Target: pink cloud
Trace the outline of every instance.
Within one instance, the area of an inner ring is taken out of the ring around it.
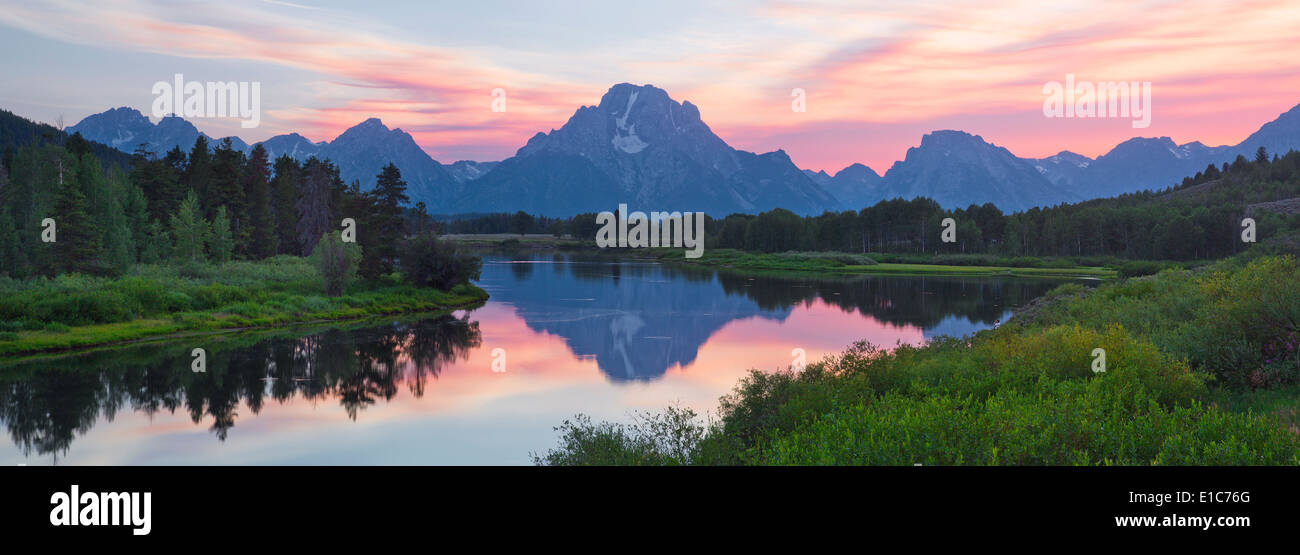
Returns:
[[[882,172],[926,131],[953,127],[982,135],[1022,156],[1046,156],[1064,148],[1095,157],[1131,135],[1170,136],[1181,142],[1235,143],[1270,118],[1300,102],[1300,60],[1293,53],[1300,6],[1281,0],[1259,0],[1229,4],[1210,0],[1103,2],[1072,0],[1051,3],[983,0],[937,4],[809,2],[737,5],[728,21],[676,31],[681,45],[667,37],[660,48],[563,53],[548,51],[546,43],[524,52],[490,44],[452,46],[431,38],[409,39],[357,14],[325,10],[276,11],[272,5],[235,3],[197,14],[140,0],[111,3],[56,1],[37,4],[15,3],[0,13],[0,22],[69,42],[118,47],[185,58],[237,59],[304,70],[320,76],[312,99],[292,105],[267,105],[266,134],[295,130],[321,141],[370,116],[406,130],[437,159],[508,157],[534,133],[560,126],[578,106],[595,103],[607,87],[622,80],[664,86],[676,100],[692,100],[715,131],[738,147],[759,151],[785,148],[801,166],[834,170],[861,161]],[[1091,81],[1152,81],[1156,106],[1151,128],[1135,131],[1123,121],[1051,120],[1041,117],[1042,85],[1070,74]],[[790,90],[797,87],[808,91],[808,112],[790,111]],[[507,89],[508,112],[491,112],[491,89]]]

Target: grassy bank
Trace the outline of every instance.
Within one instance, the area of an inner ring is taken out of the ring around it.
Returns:
[[[449,234],[440,236],[440,239],[473,248],[512,248],[545,250],[552,249],[586,249],[599,250],[592,241],[581,241],[567,237],[562,238],[546,234]]]
[[[305,258],[282,256],[261,261],[178,266],[140,265],[129,274],[116,278],[63,275],[56,278],[22,281],[0,278],[0,356],[75,349],[144,339],[229,330],[253,329],[311,322],[354,319],[377,315],[432,311],[477,305],[487,299],[487,293],[469,284],[447,291],[403,285],[396,279],[362,281],[351,285],[340,297],[326,297],[320,273]]]
[[[181,332],[174,335],[153,336],[111,345],[94,346],[72,350],[60,350],[0,357],[0,380],[17,380],[28,379],[54,368],[64,367],[65,361],[93,361],[90,366],[107,367],[150,367],[168,359],[191,359],[190,351],[195,345],[194,338],[202,338],[202,344],[209,356],[242,349],[271,340],[299,340],[303,337],[331,332],[352,332],[399,326],[411,326],[425,322],[454,318],[455,308],[426,312],[410,312],[397,314],[364,316],[356,318],[293,323],[262,328],[231,328],[203,331]]]
[[[1293,257],[1267,257],[1231,259],[1201,270],[1168,270],[1155,276],[1112,282],[1091,290],[1067,283],[1001,327],[963,339],[938,339],[920,347],[902,346],[887,351],[861,342],[800,372],[752,373],[721,401],[717,419],[708,423],[684,408],[640,416],[635,424],[595,423],[581,416],[560,426],[561,445],[535,458],[539,464],[867,464],[1292,465],[1300,463],[1300,431],[1296,407],[1300,402],[1300,367],[1296,323],[1300,321],[1300,268]],[[1105,349],[1105,372],[1093,372],[1094,349]]]
[[[882,262],[876,259],[894,260],[899,258],[893,255],[840,253],[836,252],[806,252],[758,253],[727,249],[707,249],[700,258],[686,260],[680,249],[647,249],[646,254],[662,261],[740,270],[850,274],[934,275],[983,276],[1072,277],[1110,278],[1118,276],[1117,269],[1068,265],[1008,266],[927,263],[933,261],[943,261],[943,258],[909,258],[923,262]]]
[[[1012,257],[981,254],[937,254],[851,253],[832,251],[800,251],[765,253],[722,248],[707,248],[699,259],[686,259],[681,248],[599,249],[592,242],[537,234],[467,234],[443,236],[446,240],[472,248],[519,250],[578,250],[635,260],[652,259],[664,262],[763,272],[915,275],[998,276],[1097,278],[1129,277],[1153,274],[1163,269],[1185,267],[1188,263],[1125,260],[1113,257]]]

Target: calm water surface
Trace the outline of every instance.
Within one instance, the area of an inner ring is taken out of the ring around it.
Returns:
[[[9,437],[0,443],[0,464],[527,464],[530,454],[555,446],[555,425],[579,412],[600,419],[627,421],[632,413],[677,404],[709,412],[749,368],[772,370],[790,366],[794,349],[803,349],[809,363],[861,339],[884,345],[915,344],[939,335],[962,335],[992,326],[1015,308],[1061,283],[1024,279],[928,277],[862,277],[851,279],[801,279],[745,276],[647,263],[590,260],[551,254],[485,257],[481,284],[493,297],[483,307],[442,317],[203,339],[192,344],[157,344],[21,363],[0,361],[0,421]],[[192,373],[190,350],[196,346],[207,349],[208,372]]]

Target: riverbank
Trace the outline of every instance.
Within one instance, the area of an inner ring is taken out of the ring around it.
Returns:
[[[727,249],[708,249],[700,258],[688,259],[683,256],[680,249],[660,249],[646,249],[647,255],[664,262],[706,266],[738,270],[771,271],[796,273],[807,272],[853,275],[858,274],[981,276],[995,276],[1108,279],[1118,276],[1117,270],[1104,267],[1072,266],[1056,267],[1030,267],[880,262],[876,258],[889,255],[819,252],[756,253]]]
[[[72,275],[26,281],[0,279],[0,354],[7,357],[118,345],[141,340],[171,339],[222,332],[241,331],[390,315],[474,307],[487,300],[489,294],[474,285],[461,285],[446,291],[405,285],[396,279],[362,281],[351,285],[340,297],[325,296],[323,283],[316,269],[305,258],[282,256],[261,261],[179,266],[141,265],[128,275],[113,278]]]
[[[571,250],[583,250],[604,251],[596,247],[592,241],[580,241],[576,239],[558,237],[546,234],[504,234],[449,234],[439,236],[440,240],[447,241],[473,248],[503,248],[507,249],[516,248],[544,250],[562,249]]]
[[[291,339],[334,331],[346,332],[364,329],[416,324],[423,321],[452,317],[461,308],[420,312],[409,312],[370,315],[353,318],[292,323],[262,327],[227,328],[159,335],[75,349],[48,351],[0,357],[0,377],[9,378],[20,376],[32,368],[47,369],[79,357],[102,357],[112,359],[119,357],[137,362],[172,356],[190,358],[189,349],[195,346],[203,346],[209,355],[246,347],[263,341],[275,339]]]
[[[666,464],[1027,465],[1300,465],[1300,344],[1293,322],[1300,321],[1300,268],[1293,257],[1242,257],[1196,271],[1168,270],[1152,277],[1112,281],[1093,289],[1067,283],[1048,295],[1034,310],[999,327],[959,339],[936,339],[920,347],[859,344],[797,372],[753,372],[721,401],[717,417],[708,423],[687,408],[642,415],[635,424],[595,423],[582,415],[560,425],[560,446],[534,458],[538,464]]]
[[[495,250],[552,250],[581,251],[627,260],[654,260],[662,262],[768,273],[867,274],[905,275],[998,276],[1053,278],[1084,278],[1109,279],[1119,276],[1125,264],[1141,264],[1145,273],[1153,273],[1167,265],[1162,263],[1111,261],[1109,265],[1080,265],[1066,259],[1046,259],[1031,257],[1004,258],[987,255],[907,255],[887,253],[798,252],[770,253],[747,252],[734,249],[706,249],[700,258],[685,258],[681,248],[601,249],[588,242],[545,235],[479,234],[475,235],[447,235],[444,239],[472,248]]]

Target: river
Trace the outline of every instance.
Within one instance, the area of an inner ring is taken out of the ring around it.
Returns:
[[[554,254],[486,255],[480,284],[493,296],[484,306],[447,315],[190,339],[179,343],[157,343],[0,364],[0,420],[10,439],[0,443],[0,464],[192,465],[227,464],[529,464],[529,455],[556,445],[554,426],[578,413],[625,423],[635,411],[657,410],[674,403],[707,414],[749,369],[776,370],[838,352],[859,339],[881,345],[916,344],[939,335],[959,336],[996,325],[1016,307],[1048,291],[1061,281],[1001,278],[881,276],[828,279],[752,276],[687,267]],[[205,372],[191,371],[194,348],[205,349]]]

